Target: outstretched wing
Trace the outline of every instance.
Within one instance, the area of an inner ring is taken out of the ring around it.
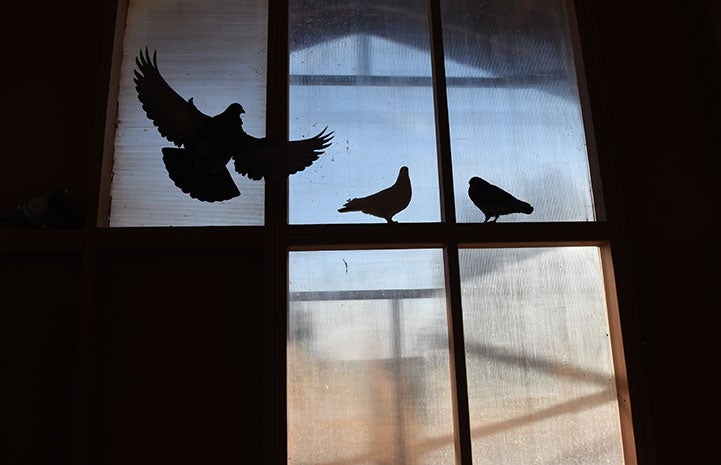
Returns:
[[[210,117],[200,112],[192,102],[192,98],[187,101],[171,88],[160,73],[157,64],[155,51],[151,62],[147,48],[144,54],[142,50],[136,60],[137,69],[134,71],[135,77],[136,90],[143,109],[148,117],[158,129],[161,135],[177,146],[193,146],[198,142],[202,129],[208,124]]]
[[[235,170],[253,180],[291,175],[304,169],[312,164],[325,150],[331,143],[333,132],[327,133],[325,128],[312,138],[283,142],[275,142],[269,141],[265,138],[258,138],[245,134],[240,148],[233,155]]]

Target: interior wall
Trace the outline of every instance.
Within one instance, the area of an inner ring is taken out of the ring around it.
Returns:
[[[596,37],[585,34],[592,106],[601,138],[599,151],[604,154],[611,208],[617,213],[620,227],[616,270],[621,276],[621,309],[635,309],[622,315],[635,418],[644,427],[638,429],[641,463],[703,463],[710,439],[710,408],[716,396],[704,379],[714,363],[710,354],[717,352],[714,327],[708,324],[709,312],[721,307],[718,287],[721,231],[719,216],[721,193],[719,104],[721,11],[714,2],[666,1],[662,2],[590,1],[581,2],[584,23],[593,27]]]
[[[10,464],[33,464],[66,463],[68,454],[69,426],[73,388],[76,331],[80,289],[81,265],[79,254],[4,254],[0,256],[0,355],[2,360],[0,376],[3,392],[0,413],[3,444],[0,454],[0,462]]]
[[[99,261],[100,348],[99,399],[96,429],[97,447],[95,463],[121,465],[130,463],[217,464],[258,463],[261,452],[263,353],[263,323],[262,276],[263,259],[260,251],[237,250],[195,251],[184,251],[104,253]]]
[[[710,379],[717,365],[716,330],[712,322],[721,305],[718,290],[721,228],[718,201],[720,197],[718,90],[720,10],[713,0],[686,3],[680,0],[646,2],[578,0],[578,10],[582,24],[589,83],[610,207],[618,213],[616,267],[641,464],[703,463],[712,450],[711,406],[717,402]],[[90,167],[100,154],[97,136],[102,129],[105,59],[102,46],[107,2],[84,0],[71,3],[45,2],[41,5],[16,2],[5,8],[3,96],[8,122],[3,124],[3,167],[0,171],[0,204],[4,205],[38,196],[57,184],[67,184],[80,210],[88,204],[87,193],[96,181]],[[67,431],[60,430],[69,411],[66,371],[74,366],[68,347],[74,326],[74,291],[80,288],[79,258],[60,259],[42,254],[2,254],[3,333],[13,332],[2,355],[10,360],[5,377],[14,394],[2,400],[9,415],[2,418],[15,444],[8,463],[50,463],[42,454],[58,453],[52,463],[63,463]]]
[[[91,184],[92,157],[101,136],[104,123],[98,116],[105,114],[97,105],[102,99],[103,43],[108,1],[79,0],[68,3],[47,1],[39,3],[16,2],[3,8],[4,25],[2,86],[4,110],[2,164],[0,171],[0,209],[43,195],[59,184],[67,187],[79,211],[85,211],[88,189]]]

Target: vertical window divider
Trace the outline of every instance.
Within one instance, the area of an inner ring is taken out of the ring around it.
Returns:
[[[607,311],[611,349],[619,412],[619,416],[624,464],[629,465],[637,465],[636,447],[633,426],[633,421],[628,377],[622,333],[622,329],[611,245],[611,241],[604,241],[599,247]]]
[[[264,280],[265,284],[264,329],[264,359],[263,400],[264,410],[271,413],[263,416],[263,451],[264,463],[287,464],[287,378],[288,276],[288,177],[265,180],[265,261]],[[288,122],[289,92],[288,85],[289,63],[288,26],[289,0],[268,0],[268,40],[266,94],[266,136],[270,139],[287,140],[289,133]]]
[[[472,465],[472,460],[468,394],[462,313],[458,242],[457,238],[449,123],[440,4],[440,0],[428,0],[429,27],[436,134],[437,153],[438,157],[441,220],[445,226],[444,253],[444,266],[451,374],[455,439],[454,443],[455,449],[456,463],[460,465]]]

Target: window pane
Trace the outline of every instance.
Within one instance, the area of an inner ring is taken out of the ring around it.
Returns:
[[[460,259],[473,460],[478,464],[572,463],[623,464],[619,419],[599,252],[595,247],[460,250]]]
[[[308,137],[327,126],[336,133],[333,145],[312,166],[290,177],[290,223],[348,223],[381,222],[385,220],[358,212],[337,212],[349,198],[367,196],[394,184],[401,166],[408,166],[413,193],[410,205],[393,219],[402,222],[438,221],[440,217],[432,87],[426,0],[399,0],[390,8],[371,0],[338,3],[334,0],[290,0],[290,130],[292,138]]]
[[[267,32],[267,0],[253,0],[240,3],[234,0],[211,0],[200,2],[189,0],[130,0],[124,41],[111,196],[112,196],[110,226],[263,225],[264,185],[263,181],[252,181],[234,172],[231,162],[228,167],[241,195],[230,200],[211,203],[198,201],[183,193],[170,179],[163,163],[161,148],[174,146],[163,138],[142,109],[133,82],[134,61],[139,51],[147,46],[151,54],[156,50],[159,70],[168,83],[185,99],[192,98],[198,109],[209,115],[219,114],[232,102],[241,102],[246,112],[243,117],[245,131],[255,136],[265,136],[265,104]]]
[[[291,252],[289,260],[290,280],[288,370],[288,457],[291,464],[349,463],[454,464],[453,422],[442,254],[442,250],[378,250],[358,251]]]
[[[546,0],[515,2],[496,0],[488,2],[441,0],[442,10],[452,152],[457,218],[459,222],[482,222],[485,216],[468,198],[469,179],[477,176],[532,205],[535,209],[530,215],[516,213],[500,217],[501,222],[530,221],[593,221],[595,217],[585,136],[564,0]]]

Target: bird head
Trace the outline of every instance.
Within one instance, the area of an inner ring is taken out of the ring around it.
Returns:
[[[469,180],[469,184],[470,186],[487,184],[487,182],[481,178],[476,176],[474,176]]]
[[[408,167],[406,166],[402,166],[400,169],[399,175],[401,175],[408,176],[409,172]]]
[[[244,109],[241,104],[237,103],[233,103],[229,105],[225,111],[225,113],[235,116],[239,116],[243,113],[245,113]]]

